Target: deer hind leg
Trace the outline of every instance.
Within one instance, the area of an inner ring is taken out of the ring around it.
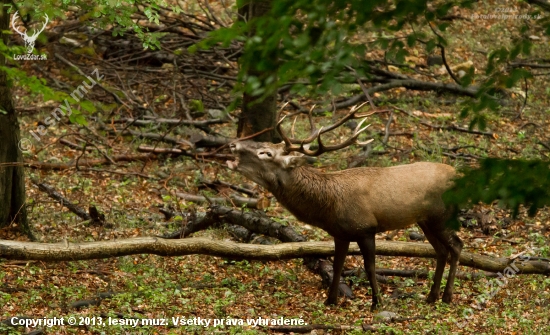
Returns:
[[[350,242],[341,240],[335,238],[335,255],[333,265],[333,279],[329,289],[328,296],[325,302],[325,305],[333,305],[337,303],[338,298],[340,278],[344,263],[348,250]]]
[[[434,249],[436,253],[436,267],[432,286],[426,300],[429,303],[434,303],[439,299],[441,282],[443,275],[447,259],[449,253],[444,243],[439,240],[438,235],[435,231],[434,227],[431,227],[429,223],[419,223],[419,225],[423,231],[426,237]]]
[[[450,267],[449,274],[447,282],[442,299],[442,301],[449,304],[452,300],[453,291],[454,287],[454,281],[459,262],[460,255],[463,247],[463,243],[453,230],[447,229],[440,232],[438,236],[441,242],[445,245],[447,249],[450,253]]]
[[[374,234],[369,234],[364,238],[357,241],[364,259],[365,270],[372,290],[372,302],[371,311],[376,310],[381,302],[381,298],[379,293],[379,289],[377,284],[375,268],[375,238]]]

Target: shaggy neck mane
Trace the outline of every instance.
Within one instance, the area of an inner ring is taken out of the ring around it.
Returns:
[[[299,219],[303,221],[314,220],[321,216],[326,221],[328,215],[333,215],[338,209],[334,207],[338,203],[345,203],[342,197],[344,193],[345,183],[337,179],[335,174],[330,174],[322,173],[315,169],[307,166],[303,166],[291,170],[290,172],[283,177],[279,178],[278,182],[271,191],[280,203],[282,204]]]

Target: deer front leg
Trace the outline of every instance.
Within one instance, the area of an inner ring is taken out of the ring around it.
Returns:
[[[338,299],[339,287],[340,278],[344,263],[348,250],[350,242],[341,240],[335,238],[335,255],[333,265],[333,279],[329,289],[328,296],[325,302],[325,305],[335,305]]]
[[[377,284],[375,268],[375,254],[376,250],[375,245],[375,234],[370,234],[357,242],[359,246],[364,259],[365,270],[371,287],[372,293],[372,302],[371,311],[376,310],[381,302],[381,298],[379,293],[379,289]]]

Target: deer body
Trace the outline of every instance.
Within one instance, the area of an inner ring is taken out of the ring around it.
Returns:
[[[301,221],[319,227],[335,237],[345,239],[363,232],[383,232],[402,228],[432,217],[445,215],[445,208],[440,196],[450,185],[450,181],[455,175],[454,169],[448,165],[432,163],[417,163],[408,165],[385,168],[356,168],[330,173],[323,173],[308,166],[301,166],[288,171],[280,171],[277,182],[266,187],[277,198],[279,202]]]
[[[445,207],[441,196],[451,186],[455,171],[449,165],[434,163],[420,163],[384,168],[356,168],[330,173],[324,173],[307,165],[304,157],[291,152],[287,153],[282,145],[246,141],[232,144],[231,149],[237,161],[228,161],[228,166],[268,189],[280,203],[301,221],[326,230],[335,240],[334,275],[326,303],[333,304],[337,303],[339,279],[350,242],[357,242],[362,252],[373,295],[373,310],[378,306],[379,296],[375,273],[375,242],[374,235],[378,232],[400,229],[418,223],[438,255],[434,282],[427,300],[434,303],[439,297],[441,280],[448,255],[452,255],[448,282],[443,297],[444,302],[451,302],[455,275],[462,244],[454,232],[444,225],[451,212]]]

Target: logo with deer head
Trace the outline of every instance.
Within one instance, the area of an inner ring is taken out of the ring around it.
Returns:
[[[27,35],[28,30],[24,32],[21,32],[17,27],[15,22],[18,16],[18,11],[13,15],[12,19],[11,24],[12,22],[12,27],[17,33],[21,35],[25,43],[25,45],[28,54],[32,54],[35,44],[35,42],[41,32],[45,29],[47,24],[49,20],[49,18],[47,14],[45,14],[45,22],[42,27],[39,31],[35,30],[35,31],[31,36]]]

